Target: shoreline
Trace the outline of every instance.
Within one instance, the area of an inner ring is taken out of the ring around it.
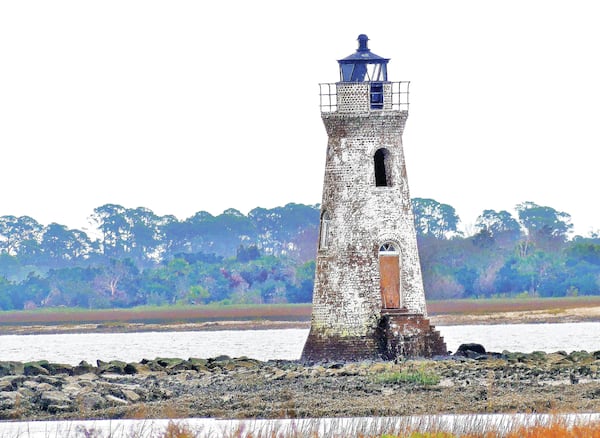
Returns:
[[[597,412],[600,408],[600,350],[592,353],[580,351],[570,353],[493,353],[468,357],[447,356],[432,360],[418,359],[393,362],[373,361],[303,364],[297,361],[261,361],[245,357],[233,358],[226,356],[204,359],[158,358],[139,362],[99,361],[96,366],[83,362],[76,366],[39,361],[35,362],[0,362],[0,420],[45,420],[179,418],[229,418],[233,419],[392,416],[435,414]]]
[[[115,333],[169,331],[183,332],[188,331],[250,330],[291,329],[310,329],[310,320],[245,319],[241,318],[212,321],[185,322],[174,320],[157,323],[150,322],[113,321],[91,322],[60,322],[34,323],[28,322],[20,323],[0,324],[0,335],[29,335],[83,333]],[[578,323],[576,322],[600,322],[600,305],[591,307],[583,307],[504,312],[485,312],[474,314],[465,314],[451,313],[430,315],[429,319],[434,326],[510,324]]]

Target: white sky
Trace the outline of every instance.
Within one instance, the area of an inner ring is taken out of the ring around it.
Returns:
[[[373,53],[390,58],[389,79],[411,81],[411,106],[404,141],[412,197],[429,197],[454,206],[467,229],[484,209],[511,210],[519,202],[530,201],[570,213],[578,234],[600,229],[600,216],[594,192],[598,179],[600,135],[600,75],[598,8],[595,1],[325,1],[321,2],[243,1],[176,1],[88,0],[0,1],[0,215],[29,215],[44,224],[55,222],[82,229],[94,208],[107,203],[146,207],[161,215],[173,214],[182,220],[203,209],[217,215],[230,206],[245,213],[257,206],[270,208],[291,202],[320,203],[327,137],[319,115],[318,83],[338,80],[337,60],[355,52],[359,33],[367,33]]]

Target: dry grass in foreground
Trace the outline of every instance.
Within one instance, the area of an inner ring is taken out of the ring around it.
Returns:
[[[324,438],[356,437],[361,438],[557,438],[600,438],[600,423],[596,417],[576,418],[567,415],[523,416],[517,415],[500,417],[475,415],[467,416],[438,416],[387,418],[356,418],[334,419],[287,420],[264,422],[260,420],[243,422],[218,429],[194,426],[193,420],[170,420],[159,429],[150,429],[146,428],[142,431],[129,431],[122,435],[111,433],[105,436],[101,430],[78,428],[76,437],[99,438],[106,436],[128,438],[132,437],[177,438],[219,437],[232,438],[299,438],[303,437]]]
[[[368,432],[360,432],[355,435],[350,435],[340,431],[329,436],[333,437],[352,436],[359,438],[600,438],[600,424],[596,423],[585,425],[567,425],[564,421],[556,420],[547,425],[522,426],[516,427],[512,430],[462,433],[456,434],[441,430],[429,432],[423,432],[406,430],[402,432],[382,433],[377,432],[372,434]],[[229,437],[262,438],[292,438],[309,437],[320,438],[324,436],[317,432],[312,432],[307,435],[300,431],[281,434],[274,431],[269,432],[245,433],[243,429],[235,432]],[[170,422],[161,438],[196,438],[202,436],[197,434],[185,425]]]

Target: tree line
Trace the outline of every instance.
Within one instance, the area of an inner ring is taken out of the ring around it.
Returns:
[[[271,209],[257,208],[245,215],[231,208],[216,217],[202,210],[186,220],[179,220],[172,215],[160,216],[143,207],[131,209],[111,203],[94,209],[90,222],[93,235],[55,223],[44,226],[31,217],[0,216],[0,310],[58,306],[99,308],[170,304],[311,302],[319,221],[319,205],[292,204]],[[413,204],[418,243],[427,298],[435,299],[525,295],[538,296],[590,295],[600,293],[600,239],[597,235],[570,237],[572,226],[569,214],[530,202],[517,204],[515,218],[507,211],[485,210],[477,219],[474,232],[466,236],[458,230],[460,219],[452,206],[431,199],[415,198]]]

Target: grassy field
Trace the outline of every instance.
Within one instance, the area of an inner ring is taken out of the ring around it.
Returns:
[[[139,307],[128,309],[111,309],[93,310],[74,308],[52,308],[23,311],[0,311],[0,325],[55,324],[96,323],[153,323],[157,324],[180,323],[197,323],[221,321],[294,321],[309,322],[311,314],[311,304],[280,304],[276,305],[226,305]],[[495,299],[428,301],[427,306],[430,315],[482,315],[506,312],[546,311],[557,313],[562,312],[566,309],[600,307],[600,296],[589,296],[585,297],[530,299],[515,298],[511,299]]]
[[[0,312],[0,324],[45,324],[78,323],[132,322],[153,323],[166,323],[201,322],[243,320],[296,321],[309,321],[311,312],[311,304],[280,304],[272,305],[183,306],[139,307],[128,309],[110,309],[94,310],[74,308],[56,308],[19,311]]]

